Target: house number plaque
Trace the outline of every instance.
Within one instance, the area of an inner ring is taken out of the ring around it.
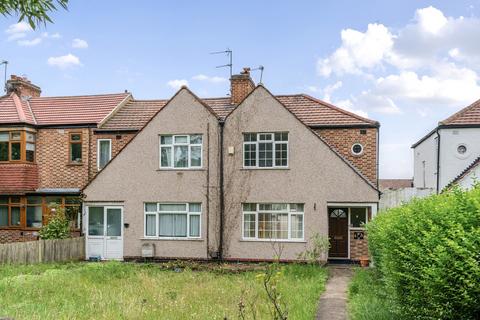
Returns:
[[[362,231],[358,231],[354,232],[354,239],[359,240],[363,240],[364,238],[364,232]]]

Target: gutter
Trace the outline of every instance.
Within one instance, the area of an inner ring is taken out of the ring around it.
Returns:
[[[219,239],[218,258],[223,261],[224,251],[223,253],[224,230],[224,215],[225,211],[224,192],[224,122],[219,122],[220,136],[220,175],[219,179],[220,189],[220,228]]]

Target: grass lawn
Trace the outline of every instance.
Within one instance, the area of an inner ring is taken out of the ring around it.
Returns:
[[[348,300],[348,307],[350,318],[352,320],[394,320],[399,318],[393,313],[393,304],[389,300],[384,288],[374,268],[366,269],[362,269],[358,268],[355,272],[349,287]]]
[[[154,264],[142,264],[109,262],[107,263],[86,263],[46,264],[27,266],[0,266],[0,317],[7,316],[19,319],[238,319],[238,304],[242,300],[249,310],[249,304],[254,303],[258,319],[270,319],[265,293],[257,276],[262,271],[250,271],[238,273],[223,272],[213,269],[209,271],[193,271],[187,268],[175,271],[165,270]],[[289,319],[314,319],[319,296],[323,290],[327,274],[324,268],[311,265],[281,265],[282,271],[278,287],[287,306]]]

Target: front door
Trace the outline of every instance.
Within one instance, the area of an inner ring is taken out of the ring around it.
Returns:
[[[87,258],[99,258],[103,260],[119,260],[123,259],[123,207],[97,206],[89,206],[87,209],[87,233],[86,240]]]
[[[328,208],[329,220],[329,235],[330,241],[329,258],[348,258],[348,208]]]

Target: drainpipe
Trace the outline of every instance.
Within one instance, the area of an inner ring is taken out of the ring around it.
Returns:
[[[438,126],[436,130],[437,138],[438,138],[437,141],[437,170],[436,168],[437,174],[437,179],[436,183],[437,195],[440,191],[440,151],[440,145],[441,147],[440,138],[439,128]]]
[[[207,123],[207,156],[206,187],[207,187],[206,192],[206,227],[207,225],[206,232],[206,256],[208,259],[209,255],[209,230],[210,222],[209,224],[210,208],[210,155],[210,123]]]
[[[223,252],[224,230],[224,213],[225,209],[224,198],[224,122],[219,122],[220,136],[220,148],[219,146],[220,154],[220,175],[219,179],[220,189],[220,225],[219,242],[219,246],[218,251],[220,260],[223,260]]]

